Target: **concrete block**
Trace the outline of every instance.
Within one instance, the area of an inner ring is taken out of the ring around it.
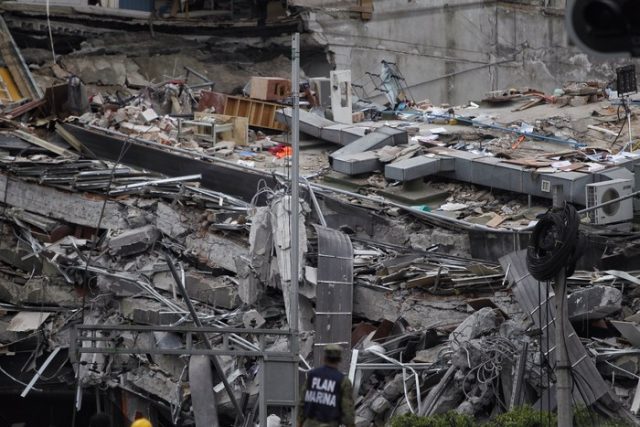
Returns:
[[[370,405],[363,404],[358,406],[355,413],[356,417],[355,423],[356,427],[367,427],[371,426],[376,416],[376,414],[371,410]]]
[[[439,173],[441,169],[440,168],[440,158],[432,158],[425,156],[420,156],[385,165],[385,176],[386,178],[398,181],[408,181]]]
[[[236,308],[240,302],[238,296],[238,286],[230,280],[227,276],[213,277],[189,271],[185,273],[185,287],[190,298],[199,301],[218,307],[229,309]],[[152,279],[153,286],[168,292],[179,291],[174,279],[170,272],[164,271],[153,274]]]
[[[417,351],[416,355],[413,360],[414,362],[421,363],[437,363],[445,345],[443,344],[436,346],[428,349]]]
[[[233,283],[224,281],[217,278],[206,278],[202,276],[191,275],[187,276],[186,285],[187,292],[190,298],[218,307],[228,309],[235,309],[239,304],[240,300],[238,294],[237,286]]]
[[[159,117],[157,113],[153,110],[153,109],[149,108],[145,110],[140,112],[138,117],[140,121],[147,124],[154,120],[158,119]]]
[[[109,85],[124,86],[126,82],[127,70],[127,62],[131,62],[123,55],[107,55],[109,56],[67,57],[65,58],[62,65],[64,69],[80,77],[85,84],[92,84]]]
[[[238,291],[239,297],[243,303],[251,305],[257,301],[260,291],[261,286],[260,282],[254,273],[249,259],[242,257],[238,257],[236,260],[236,265],[238,285]]]
[[[339,156],[333,158],[332,167],[335,171],[349,175],[357,175],[383,169],[377,154],[372,151],[367,151],[365,152],[346,154]]]
[[[0,278],[0,301],[16,304],[51,305],[65,307],[79,307],[82,303],[82,298],[72,287],[63,280],[55,279],[51,280],[46,277],[33,277],[24,284],[19,284],[7,279]]]
[[[289,96],[292,90],[290,80],[277,77],[252,77],[251,82],[250,97],[256,99],[267,101],[279,101]]]
[[[243,314],[243,323],[246,328],[261,328],[266,322],[264,318],[258,311],[254,310],[250,310]]]
[[[331,82],[329,78],[323,77],[318,77],[316,78],[310,78],[309,81],[312,90],[315,92],[319,102],[322,107],[331,107]]]
[[[391,403],[383,396],[379,395],[371,402],[370,406],[372,411],[377,414],[383,414],[391,407]]]
[[[102,292],[111,293],[118,297],[124,297],[138,294],[141,292],[141,288],[134,282],[118,278],[101,275],[97,275],[97,285]]]
[[[82,194],[64,191],[41,185],[13,179],[8,180],[6,175],[0,173],[0,198],[7,205],[54,219],[60,219],[69,223],[95,228],[102,216],[102,227],[115,229],[120,228],[126,223],[126,219],[141,214],[140,210],[130,206],[123,207],[121,203],[109,200],[105,206],[103,201],[96,198],[92,198]]]
[[[622,306],[622,293],[619,289],[607,286],[600,285],[596,285],[575,291],[568,296],[568,307],[569,319],[572,321],[592,320],[601,319],[621,310]]]
[[[436,323],[456,326],[469,316],[458,309],[463,302],[459,296],[440,298],[423,302],[403,301],[398,301],[384,297],[384,293],[379,290],[355,285],[353,300],[353,314],[359,316],[370,319],[385,319],[393,322],[397,320],[397,313],[403,313],[403,317],[413,326],[417,328],[430,328]]]
[[[185,347],[181,337],[182,336],[175,333],[163,332],[153,332],[131,333],[126,332],[119,335],[121,340],[120,345],[126,348],[138,347],[143,348],[152,348],[156,346],[163,349],[177,349]],[[174,378],[179,378],[182,373],[188,359],[171,355],[154,354],[153,357],[153,362],[165,373]],[[125,360],[128,359],[128,355],[121,355]]]
[[[394,401],[398,399],[403,392],[404,388],[403,387],[403,383],[402,374],[397,374],[393,379],[384,386],[383,391],[383,396],[390,401]]]
[[[450,341],[454,350],[457,350],[458,346],[463,343],[480,336],[491,331],[497,331],[503,320],[499,317],[497,310],[487,307],[475,312],[465,319],[450,335]]]
[[[570,99],[569,104],[574,107],[586,105],[589,101],[589,96],[572,96]]]
[[[159,236],[158,229],[154,226],[149,225],[126,231],[116,236],[111,238],[108,244],[110,255],[126,256],[140,253],[146,251],[155,243]]]
[[[329,142],[331,142],[342,145],[347,145],[365,136],[365,127],[355,127],[351,125],[341,124],[333,124],[322,128],[319,133],[319,138]]]
[[[119,310],[124,318],[141,324],[152,325],[169,325],[178,321],[182,316],[178,313],[168,313],[166,306],[156,301],[145,298],[124,298],[119,301]]]
[[[173,324],[179,320],[182,316],[176,313],[172,313],[164,312],[157,310],[141,308],[135,308],[132,313],[132,320],[136,323],[150,325],[165,325],[167,326]]]
[[[249,250],[247,242],[233,239],[220,234],[208,233],[192,234],[186,237],[185,244],[188,250],[202,262],[213,268],[223,268],[237,274],[237,268],[235,259],[242,256],[247,257]]]
[[[183,216],[175,209],[167,203],[159,202],[156,209],[156,225],[162,233],[173,238],[178,238],[183,236],[189,231],[188,228],[183,225]]]
[[[330,72],[331,86],[330,84],[331,96],[331,107],[334,120],[339,123],[352,124],[352,99],[351,76],[351,70],[336,70]]]
[[[133,370],[128,372],[124,375],[124,380],[128,383],[133,385],[137,388],[142,390],[149,394],[160,397],[171,405],[179,405],[180,403],[178,394],[169,392],[178,388],[178,382],[170,377],[165,373],[161,371],[152,369],[142,365]]]
[[[331,158],[337,158],[349,154],[361,153],[362,152],[376,150],[388,145],[399,145],[408,143],[408,136],[406,131],[386,126],[383,126],[368,134],[352,142],[331,154]]]

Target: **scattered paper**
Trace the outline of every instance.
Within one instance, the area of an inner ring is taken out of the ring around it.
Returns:
[[[567,167],[571,165],[571,162],[569,161],[556,161],[558,162],[553,162],[551,165],[553,168],[560,169]]]
[[[507,219],[499,214],[485,224],[489,227],[490,227],[494,228],[499,226],[501,224]]]
[[[534,126],[524,122],[520,125],[519,131],[526,134],[533,133],[534,129]]]
[[[444,211],[449,211],[449,212],[462,210],[468,207],[466,204],[458,203],[447,203],[440,206],[440,209]]]
[[[428,130],[433,134],[443,134],[448,133],[447,129],[446,129],[443,127],[439,127],[437,128],[433,128]]]

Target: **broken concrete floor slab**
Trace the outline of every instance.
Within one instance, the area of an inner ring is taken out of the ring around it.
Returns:
[[[148,225],[143,227],[128,230],[110,238],[108,245],[110,254],[120,256],[128,256],[147,251],[155,243],[159,236],[159,232],[157,228],[151,225]]]

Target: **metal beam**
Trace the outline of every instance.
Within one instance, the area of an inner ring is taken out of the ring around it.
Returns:
[[[318,273],[316,293],[316,342],[314,346],[314,366],[321,365],[324,348],[328,343],[351,343],[351,333],[353,298],[353,250],[351,240],[343,232],[315,225],[318,238]],[[350,349],[344,348],[341,368],[348,369]]]
[[[192,317],[193,322],[200,328],[203,326],[192,303],[188,295],[186,288],[179,275],[171,258],[168,253],[165,253],[165,257],[173,277],[180,291]],[[215,355],[211,356],[211,360],[222,381],[232,403],[237,412],[236,416],[243,420],[244,420],[244,415],[240,406],[227,379],[224,371],[221,366],[219,361]],[[212,350],[211,344],[204,333],[200,332],[201,339],[204,341],[206,347],[210,350]]]
[[[292,37],[292,91],[293,111],[291,131],[292,135],[292,149],[291,193],[292,197],[291,206],[291,232],[291,253],[290,257],[291,269],[290,326],[292,339],[290,348],[293,361],[293,394],[295,403],[292,408],[292,425],[296,424],[298,415],[299,383],[298,369],[299,347],[298,337],[299,327],[298,323],[299,315],[298,311],[299,287],[299,247],[300,243],[299,228],[300,221],[299,186],[299,157],[300,153],[299,140],[299,115],[300,111],[299,100],[300,91],[299,78],[300,56],[300,33],[294,33]],[[261,424],[266,421],[266,413],[260,413]]]

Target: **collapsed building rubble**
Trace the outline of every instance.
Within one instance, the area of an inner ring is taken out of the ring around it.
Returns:
[[[74,413],[104,411],[122,425],[143,413],[159,425],[252,425],[269,417],[289,422],[292,373],[281,366],[294,363],[302,372],[321,363],[322,348],[333,342],[344,346],[344,367],[355,385],[357,426],[385,425],[395,416],[411,413],[423,416],[454,411],[483,420],[522,405],[554,411],[554,292],[528,275],[522,252],[539,214],[548,210],[553,188],[561,185],[566,200],[605,217],[589,216],[581,226],[591,242],[577,271],[569,279],[567,340],[572,356],[576,403],[598,412],[637,424],[640,396],[638,271],[631,268],[638,255],[639,237],[632,224],[638,157],[634,146],[638,120],[623,134],[613,94],[600,82],[569,83],[552,96],[526,89],[491,92],[483,105],[439,106],[408,99],[402,79],[386,76],[384,86],[395,92],[386,108],[353,95],[345,72],[310,80],[296,89],[305,94],[300,125],[309,136],[303,151],[300,206],[293,206],[289,180],[291,149],[286,131],[292,117],[289,80],[256,75],[243,96],[213,91],[215,83],[189,67],[179,71],[199,77],[199,83],[176,77],[158,84],[122,79],[136,93],[125,98],[106,91],[88,97],[82,82],[60,70],[69,80],[42,93],[25,91],[23,100],[2,103],[3,129],[0,135],[0,352],[1,392],[30,399],[40,393],[70,392]],[[292,299],[298,300],[300,341],[299,359],[290,360]],[[299,253],[292,253],[290,219],[300,213]],[[605,183],[618,195],[589,201],[589,189]],[[28,68],[9,69],[31,82]],[[300,277],[299,295],[292,295],[291,280]],[[618,203],[616,212],[603,209],[601,203]],[[299,271],[291,271],[291,257],[298,259]]]

